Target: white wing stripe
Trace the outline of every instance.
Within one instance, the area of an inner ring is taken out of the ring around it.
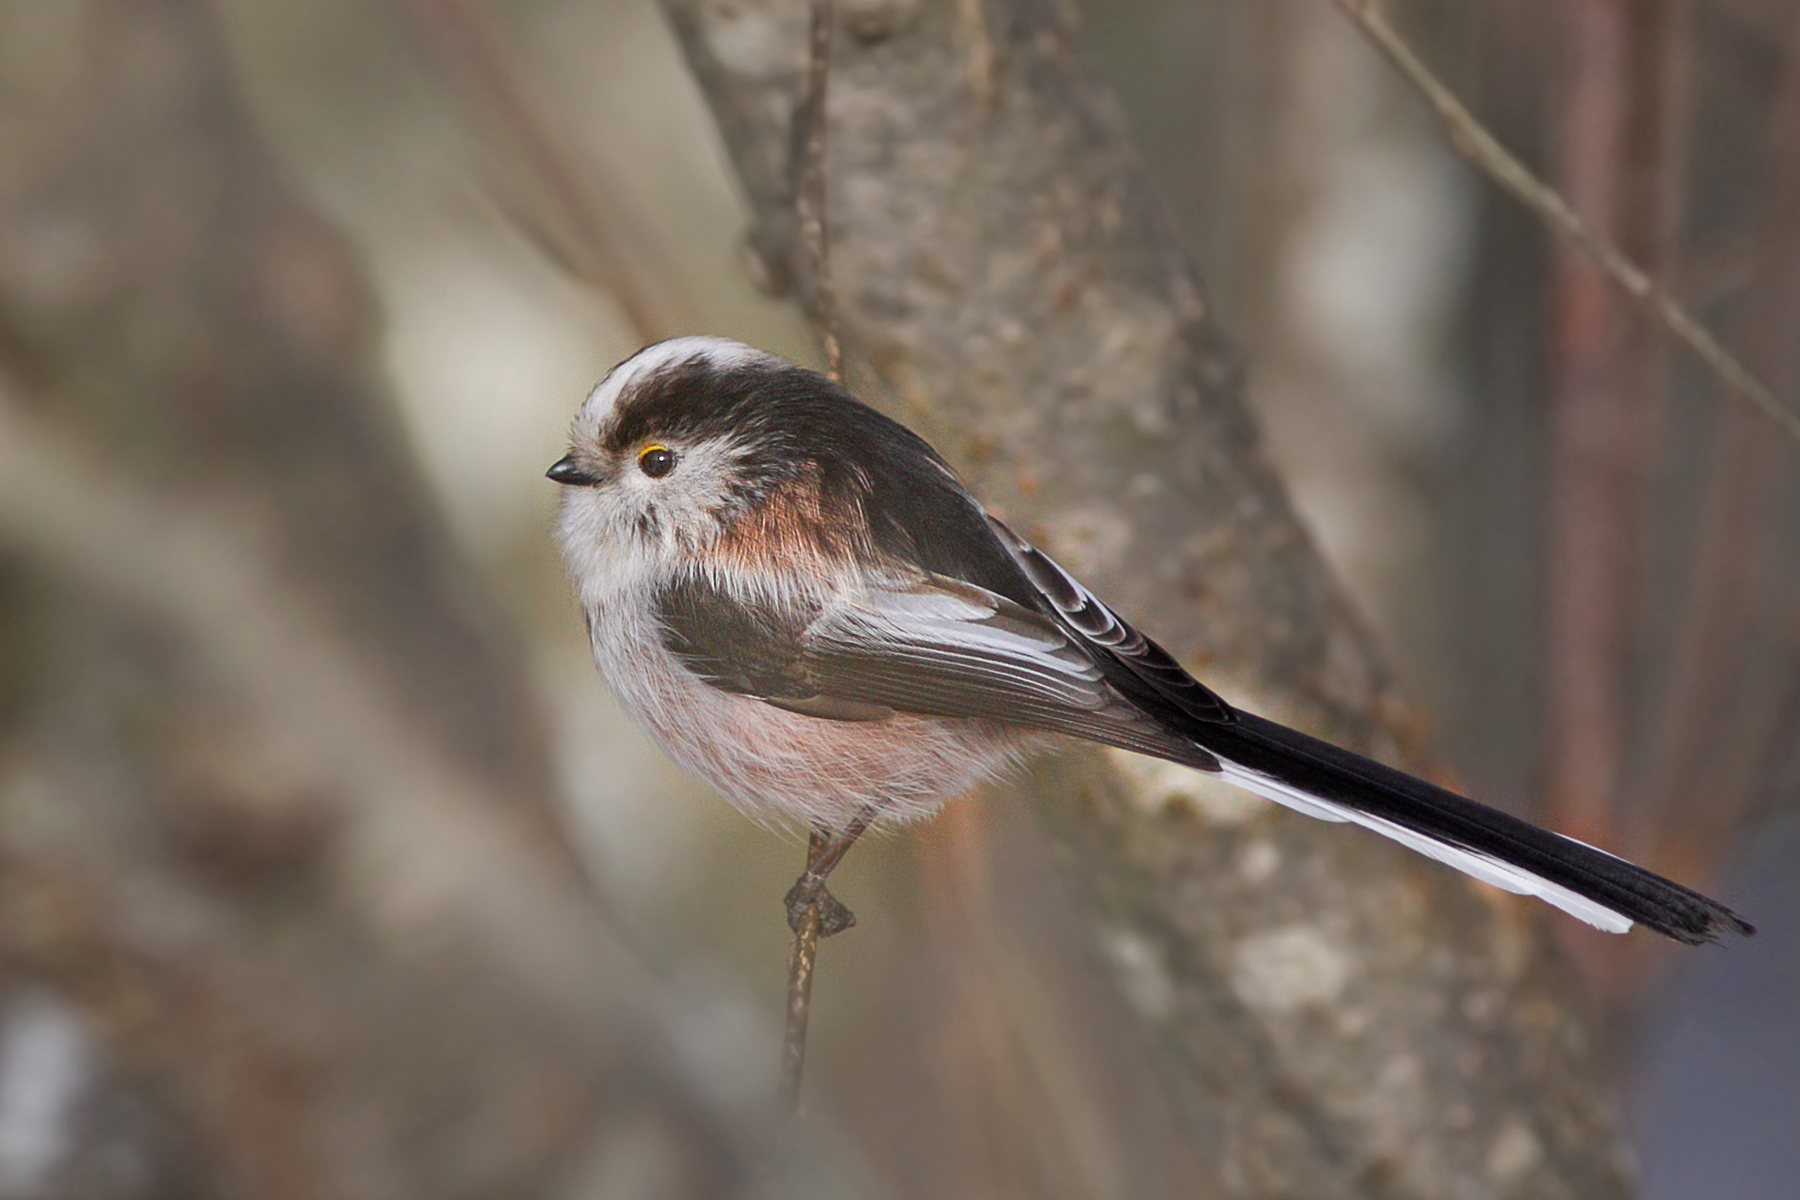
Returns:
[[[1227,781],[1306,815],[1325,820],[1356,823],[1494,886],[1513,893],[1536,896],[1587,923],[1608,932],[1623,933],[1632,928],[1632,920],[1568,888],[1493,857],[1438,840],[1395,823],[1307,793],[1270,776],[1220,758],[1222,777]]]
[[[922,590],[917,592],[877,591],[861,595],[854,605],[827,612],[808,629],[807,639],[814,651],[870,657],[897,665],[908,663],[961,675],[970,682],[983,681],[996,691],[1082,711],[1097,711],[1111,702],[1099,668],[1053,629],[1038,630],[1004,614],[998,601],[984,608],[959,596]]]

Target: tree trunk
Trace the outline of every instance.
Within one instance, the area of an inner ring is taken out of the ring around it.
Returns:
[[[941,447],[995,512],[1057,557],[1235,702],[1420,769],[1413,724],[1259,451],[1234,352],[1134,158],[1113,103],[1080,64],[1065,7],[1043,0],[878,0],[843,6],[830,89],[830,229],[843,338],[891,409]],[[1035,772],[1032,789],[1092,899],[1102,947],[1157,1054],[1194,1146],[1230,1196],[1617,1196],[1630,1192],[1610,1102],[1591,1065],[1574,982],[1549,946],[1541,912],[1364,833],[1318,824],[1221,791],[1211,780],[1119,754],[1084,751]],[[754,208],[753,241],[777,278],[809,294],[793,220],[795,114],[804,64],[807,5],[796,0],[664,0]]]

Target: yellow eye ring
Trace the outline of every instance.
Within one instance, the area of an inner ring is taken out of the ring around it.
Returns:
[[[676,457],[673,451],[661,444],[651,444],[644,447],[638,455],[638,464],[641,471],[650,478],[662,478],[672,471],[676,463]]]

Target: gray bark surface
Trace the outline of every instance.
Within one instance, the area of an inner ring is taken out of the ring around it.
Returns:
[[[937,444],[996,513],[1042,545],[1235,702],[1419,769],[1414,725],[1260,452],[1233,349],[1142,174],[1110,97],[1082,68],[1064,7],[1042,0],[865,0],[842,6],[830,97],[830,231],[843,340],[889,408]],[[1229,1196],[1605,1197],[1631,1192],[1610,1100],[1590,1057],[1575,984],[1550,947],[1540,912],[1361,832],[1319,824],[1222,792],[1207,778],[1085,750],[1037,768],[1031,786],[1091,899],[1099,945],[1154,1048],[1195,1150]],[[754,209],[753,240],[775,278],[808,292],[793,223],[795,116],[804,64],[806,6],[796,0],[664,0]]]

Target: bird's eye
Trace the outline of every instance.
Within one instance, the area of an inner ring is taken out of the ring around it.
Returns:
[[[652,478],[661,478],[669,474],[676,464],[676,456],[670,449],[661,445],[651,445],[644,448],[638,456],[638,465],[643,473]]]

